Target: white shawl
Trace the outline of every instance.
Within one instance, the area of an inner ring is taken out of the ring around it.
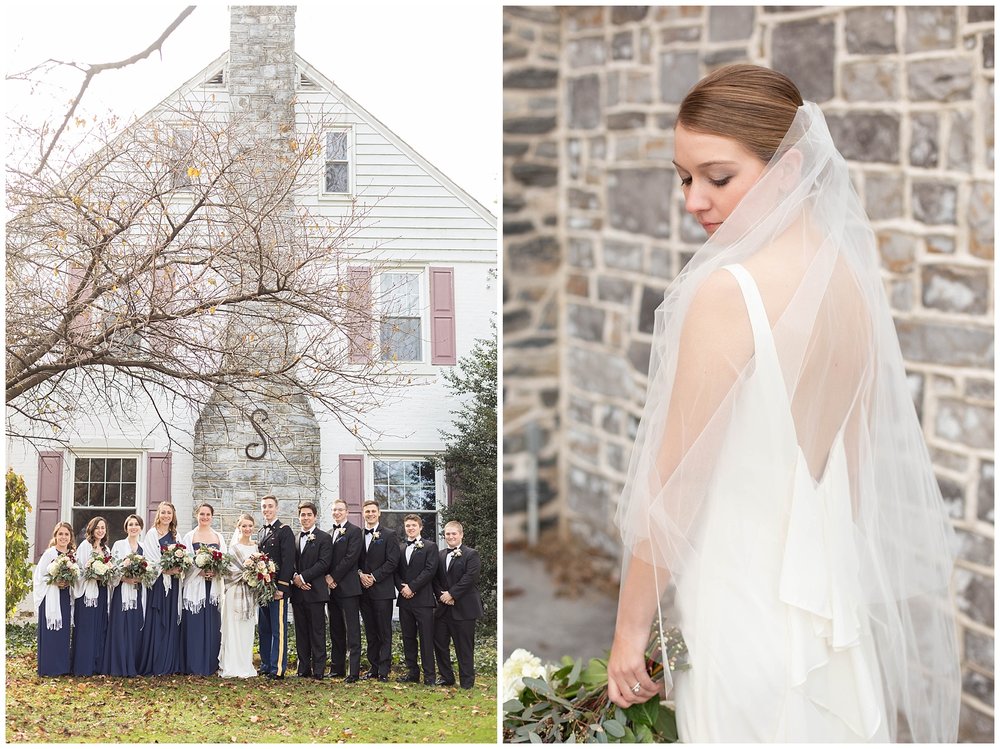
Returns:
[[[145,587],[141,584],[123,584],[119,578],[117,585],[122,585],[122,611],[134,610],[140,604],[145,609],[146,602]],[[112,556],[117,562],[125,558],[128,554],[133,553],[129,542],[127,538],[116,541],[111,550]],[[136,554],[143,549],[143,543],[139,540]],[[141,595],[142,601],[138,603]]]
[[[54,584],[46,584],[44,581],[48,566],[57,558],[58,552],[54,546],[46,550],[35,567],[33,578],[33,601],[36,611],[44,599],[45,605],[46,628],[50,630],[60,630],[63,624],[61,615],[60,594],[60,588]],[[71,625],[72,624],[73,596],[70,596]]]
[[[199,613],[205,605],[205,580],[200,574],[200,569],[193,563],[186,573],[181,594],[183,608],[191,613]],[[211,581],[211,589],[209,602],[213,605],[219,606],[224,590],[224,583],[221,574],[217,574]],[[196,529],[192,529],[184,537],[182,542],[194,556],[195,553],[193,537]],[[216,537],[220,552],[226,553],[227,547],[222,535],[212,529]]]
[[[77,550],[76,557],[81,570],[80,578],[74,588],[74,597],[78,598],[82,597],[85,607],[97,607],[99,598],[99,586],[96,580],[84,580],[83,575],[92,556],[95,552],[91,543],[85,539],[80,544]],[[107,604],[110,600],[110,595]]]

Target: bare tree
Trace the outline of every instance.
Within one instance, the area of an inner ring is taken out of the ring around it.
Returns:
[[[389,353],[376,342],[381,323],[388,301],[375,299],[371,276],[380,269],[379,247],[362,248],[355,235],[367,222],[367,212],[354,204],[333,220],[292,200],[298,192],[314,191],[322,166],[319,136],[327,123],[290,127],[264,144],[246,136],[254,127],[207,98],[174,103],[119,132],[91,131],[100,142],[83,159],[80,145],[47,141],[44,128],[19,131],[32,137],[35,147],[22,147],[7,160],[6,394],[8,435],[40,443],[63,440],[61,431],[77,408],[155,409],[168,433],[177,425],[161,408],[172,401],[195,412],[222,397],[244,409],[260,397],[308,398],[364,439],[364,414],[404,381]]]

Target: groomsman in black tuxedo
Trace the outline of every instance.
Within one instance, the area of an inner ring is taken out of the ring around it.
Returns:
[[[362,589],[358,571],[358,562],[364,546],[362,529],[348,521],[348,503],[342,499],[335,499],[332,510],[334,525],[331,530],[333,554],[331,566],[325,580],[330,593],[328,606],[331,646],[330,677],[345,677],[345,649],[347,664],[345,683],[358,682],[360,671],[361,649],[360,600]]]
[[[376,500],[368,500],[363,503],[362,514],[365,522],[364,539],[364,548],[359,566],[359,578],[362,586],[361,611],[368,646],[367,654],[370,665],[369,671],[361,678],[387,681],[391,663],[391,624],[393,604],[396,593],[393,576],[400,557],[399,543],[395,533],[379,524],[380,510]]]
[[[447,547],[440,551],[438,571],[435,580],[435,594],[442,605],[435,609],[435,651],[439,676],[436,684],[451,687],[455,682],[448,642],[453,639],[459,668],[460,686],[465,689],[471,689],[474,685],[474,638],[476,621],[483,613],[481,598],[477,587],[481,564],[478,552],[462,543],[464,533],[462,523],[451,521],[445,525],[444,535]]]
[[[314,503],[306,501],[299,504],[299,520],[301,528],[296,544],[296,571],[293,577],[292,598],[295,626],[298,676],[323,680],[326,663],[325,634],[326,606],[330,591],[325,582],[325,576],[330,567],[333,552],[331,536],[315,526],[318,511]]]
[[[287,666],[287,610],[291,579],[294,571],[295,557],[295,541],[292,529],[277,519],[277,500],[275,496],[269,495],[261,498],[261,509],[264,520],[260,533],[258,544],[260,551],[268,555],[277,567],[275,600],[268,605],[260,608],[258,620],[259,646],[261,661],[260,674],[268,678],[283,679]]]
[[[432,584],[439,565],[438,548],[432,541],[421,538],[422,521],[419,515],[409,514],[404,517],[405,540],[400,561],[395,573],[395,584],[400,593],[397,600],[405,664],[407,673],[397,681],[418,683],[420,679],[417,656],[419,639],[420,664],[423,668],[424,683],[428,685],[435,684],[434,649],[434,616],[435,599]]]

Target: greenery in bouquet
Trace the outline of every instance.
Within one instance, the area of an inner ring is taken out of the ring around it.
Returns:
[[[194,554],[194,564],[201,572],[210,572],[219,575],[223,574],[227,569],[229,562],[226,555],[217,549],[214,549],[206,545],[202,545]]]
[[[266,553],[253,553],[243,563],[240,580],[247,585],[259,606],[266,606],[273,600],[276,589],[275,577],[277,569],[276,565]]]
[[[116,575],[122,579],[132,579],[146,587],[150,587],[155,583],[157,572],[143,555],[138,553],[130,553],[121,559],[116,566]]]
[[[588,662],[564,656],[560,664],[542,665],[540,659],[520,648],[504,663],[502,677],[504,742],[509,743],[671,743],[678,741],[674,710],[657,695],[646,702],[623,709],[610,702],[608,692],[607,659],[593,658]],[[662,649],[656,628],[646,650],[646,669],[654,681],[663,676],[662,654],[664,649],[672,672],[688,669],[687,650],[679,630],[673,628],[665,633]]]
[[[107,552],[103,552],[99,550],[94,550],[90,558],[85,563],[83,571],[83,577],[84,581],[88,581],[93,580],[102,586],[107,586],[111,584],[116,573],[115,567],[112,556]]]
[[[164,574],[169,574],[181,577],[191,566],[194,562],[194,558],[183,543],[175,543],[174,544],[164,545],[160,547],[161,555],[159,567]]]
[[[73,554],[68,553],[59,555],[47,566],[45,580],[46,584],[57,584],[64,583],[69,586],[74,585],[79,578],[80,572],[80,568]]]

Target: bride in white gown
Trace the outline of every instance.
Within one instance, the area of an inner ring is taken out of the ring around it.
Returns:
[[[787,77],[757,66],[735,65],[717,70],[694,87],[681,105],[674,134],[675,160],[687,209],[710,237],[687,264],[656,313],[647,398],[616,520],[626,549],[614,643],[608,665],[610,698],[623,707],[667,693],[675,702],[681,741],[825,742],[956,741],[960,688],[953,609],[948,590],[952,564],[951,531],[915,413],[878,266],[874,237],[818,105],[804,101]],[[657,685],[646,674],[644,654],[652,623],[663,629],[662,595],[671,581],[676,585],[675,615],[688,647],[690,668]]]
[[[222,638],[219,658],[220,664],[219,676],[225,678],[248,678],[258,676],[252,658],[255,624],[257,620],[258,607],[246,584],[238,582],[243,563],[250,555],[257,552],[258,548],[253,536],[255,522],[250,514],[244,513],[238,518],[230,548],[230,552],[235,561],[225,575],[225,594],[222,615]]]

